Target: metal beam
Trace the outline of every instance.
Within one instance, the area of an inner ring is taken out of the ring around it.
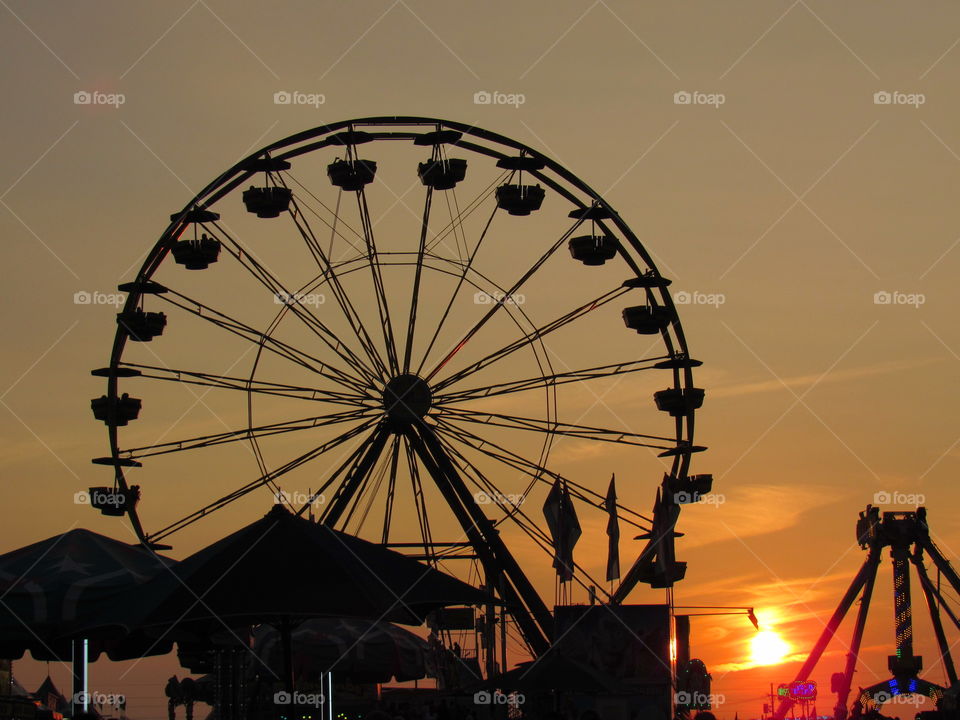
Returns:
[[[488,579],[494,579],[502,574],[505,581],[502,585],[506,592],[503,600],[508,603],[522,633],[534,652],[539,655],[549,650],[553,619],[551,614],[510,553],[493,524],[478,506],[431,428],[421,421],[407,430],[411,446],[423,462],[472,543],[484,566]]]

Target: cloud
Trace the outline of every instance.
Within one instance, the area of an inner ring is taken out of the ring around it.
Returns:
[[[784,378],[772,378],[768,380],[715,387],[709,390],[710,398],[737,397],[745,395],[785,390],[785,386],[792,389],[807,388],[815,384],[819,385],[842,382],[903,371],[929,365],[937,361],[933,357],[919,360],[901,361],[889,361],[867,366],[833,371],[824,376],[820,373],[807,374]]]
[[[678,528],[686,534],[682,541],[686,549],[727,541],[763,535],[788,529],[799,525],[804,514],[823,506],[842,500],[834,486],[796,486],[752,485],[733,488],[729,493],[717,494],[718,498],[722,497],[723,502],[718,504],[699,503],[687,506],[681,516]]]

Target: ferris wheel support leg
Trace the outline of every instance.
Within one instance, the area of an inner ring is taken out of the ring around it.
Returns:
[[[938,605],[938,599],[936,591],[931,582],[922,561],[922,551],[917,547],[910,559],[916,567],[925,597],[940,652],[941,661],[944,666],[951,687],[957,684],[957,674],[945,633]]]
[[[656,542],[656,538],[650,538],[637,559],[624,576],[619,585],[613,594],[610,599],[610,604],[621,604],[638,583],[641,570],[649,566],[657,550],[658,543]]]
[[[858,659],[876,576],[876,572],[868,574],[862,593],[854,630],[843,674],[842,684],[837,690],[837,701],[834,712],[835,720],[845,720],[847,716],[847,704],[852,685],[852,681]]]
[[[875,578],[881,558],[879,547],[873,546],[870,551],[867,558],[855,577],[824,629],[807,659],[796,675],[795,681],[801,681],[807,678],[819,660],[857,596],[870,578]],[[794,703],[788,698],[784,698],[779,705],[773,715],[773,720],[783,720]]]
[[[502,598],[507,603],[531,649],[539,656],[549,650],[552,631],[552,615],[505,545],[497,530],[479,507],[430,427],[420,422],[416,428],[411,427],[407,430],[408,438],[447,501],[484,564],[485,572],[489,578],[503,577],[506,596]]]

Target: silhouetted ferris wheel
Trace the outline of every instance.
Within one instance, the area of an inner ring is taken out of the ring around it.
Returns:
[[[198,532],[209,516],[232,521],[262,513],[265,493],[326,523],[450,568],[458,557],[472,559],[470,577],[500,595],[529,647],[539,654],[550,644],[551,613],[526,572],[532,561],[555,552],[540,507],[559,480],[582,516],[604,520],[607,476],[618,469],[621,495],[612,511],[648,542],[608,599],[620,602],[639,581],[667,588],[684,573],[673,557],[673,529],[681,504],[709,488],[710,476],[690,474],[695,412],[704,398],[691,373],[700,363],[691,358],[666,280],[634,233],[603,198],[561,165],[522,143],[466,124],[418,117],[380,117],[345,121],[314,128],[266,146],[222,173],[172,217],[133,281],[121,286],[127,293],[107,366],[93,373],[107,379],[106,393],[92,402],[95,416],[108,427],[110,454],[93,462],[114,468],[114,484],[93,501],[103,513],[127,516],[141,540],[154,546]],[[579,558],[572,581],[601,588],[590,558]],[[662,475],[652,512],[634,510],[648,504]]]

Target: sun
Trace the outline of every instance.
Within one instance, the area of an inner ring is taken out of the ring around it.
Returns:
[[[754,665],[774,665],[782,662],[790,652],[790,645],[782,638],[778,632],[771,630],[762,630],[754,635],[751,641],[751,660]]]

